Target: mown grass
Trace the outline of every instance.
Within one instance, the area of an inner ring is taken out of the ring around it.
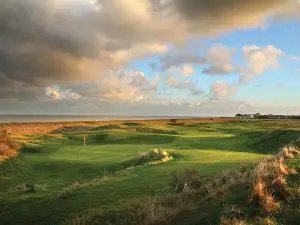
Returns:
[[[268,153],[273,152],[282,145],[282,139],[278,138],[268,139],[264,143],[273,143],[270,145],[260,145],[264,142],[253,142],[258,138],[265,140],[261,134],[280,129],[298,133],[297,127],[288,128],[284,126],[285,121],[232,121],[223,123],[179,124],[173,123],[165,125],[149,123],[125,123],[118,125],[88,128],[84,127],[60,130],[59,133],[19,138],[21,142],[26,144],[17,158],[8,160],[0,166],[0,221],[4,224],[61,224],[68,218],[72,218],[79,213],[87,211],[106,212],[119,209],[125,203],[139,201],[148,196],[164,196],[170,194],[171,189],[169,184],[171,173],[181,173],[188,169],[194,169],[201,179],[218,173],[226,169],[232,169],[244,164],[256,162]],[[144,163],[136,168],[136,159],[144,152],[148,152],[154,148],[160,148],[166,150],[174,159],[157,165]],[[215,215],[221,207],[221,203],[215,203],[209,207],[201,206],[195,211],[202,214],[203,220],[207,221],[214,220]],[[232,198],[239,198],[239,192],[244,199],[244,192],[239,189]],[[192,213],[188,215],[188,220],[194,218],[199,218]],[[26,191],[30,185],[34,185],[35,191]],[[83,136],[87,137],[87,146],[83,146]],[[120,166],[126,162],[127,166],[120,170]],[[183,218],[183,224],[190,224]],[[268,151],[264,147],[268,146]]]

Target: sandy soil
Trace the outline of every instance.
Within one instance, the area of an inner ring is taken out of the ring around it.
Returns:
[[[53,122],[45,123],[47,122],[39,123],[14,123],[0,124],[0,133],[5,133],[12,136],[32,135],[36,135],[49,133],[61,128],[68,127],[96,127],[111,124],[135,123],[148,124],[161,124],[161,125],[165,124],[170,123],[170,119],[164,119],[166,120],[160,119],[162,120],[133,120],[127,121],[123,120],[113,121],[97,121],[75,122]],[[207,123],[222,122],[236,120],[238,119],[234,118],[200,118],[198,119],[177,119],[175,123],[183,123],[187,124],[200,123]]]

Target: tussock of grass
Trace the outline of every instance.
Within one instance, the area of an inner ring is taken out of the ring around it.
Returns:
[[[298,154],[298,150],[294,147],[290,146],[284,146],[278,154],[271,158],[264,160],[260,162],[255,170],[254,175],[255,182],[254,182],[252,194],[250,200],[250,202],[262,207],[266,213],[276,212],[280,207],[280,202],[275,199],[275,195],[278,196],[284,196],[287,189],[285,176],[290,175],[291,171],[285,164],[285,160],[289,160]],[[290,156],[293,155],[293,157]]]
[[[186,170],[183,174],[175,173],[173,173],[171,174],[172,178],[170,184],[172,193],[173,192],[178,193],[189,190],[190,189],[198,189],[202,184],[201,179],[199,175],[196,170]]]

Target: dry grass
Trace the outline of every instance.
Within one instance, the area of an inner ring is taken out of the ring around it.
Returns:
[[[286,181],[286,179],[281,175],[280,175],[276,177],[275,178],[273,182],[273,188],[276,192],[280,192],[283,193],[285,189]]]
[[[289,145],[284,147],[277,155],[268,159],[264,159],[259,163],[254,171],[254,181],[252,193],[250,198],[250,202],[256,204],[260,206],[268,213],[276,211],[280,208],[280,204],[271,193],[282,195],[286,190],[286,181],[285,176],[296,173],[296,169],[289,169],[285,164],[285,160],[291,159],[300,152],[293,146]]]
[[[220,225],[247,225],[246,221],[243,219],[238,219],[236,218],[232,219],[228,219],[224,217],[222,217],[220,223]]]
[[[79,215],[68,221],[66,224],[71,225],[99,224],[98,222],[103,225],[119,224],[126,225],[159,225],[168,224],[175,216],[187,211],[193,210],[195,208],[193,204],[188,203],[185,199],[174,195],[164,199],[163,201],[157,198],[149,198],[145,199],[142,203],[137,204],[131,203],[124,207],[122,211],[114,212],[113,214],[109,214],[103,215],[95,213],[89,214]]]
[[[258,224],[261,225],[277,225],[277,223],[276,219],[268,217],[264,217],[266,218],[258,218]]]
[[[264,193],[266,194],[262,197],[262,201],[261,201],[263,209],[268,213],[274,212],[278,210],[280,207],[280,203],[276,201],[274,197],[270,194],[268,193]]]
[[[283,148],[279,153],[279,157],[286,159],[291,159],[295,157],[295,156],[300,154],[300,151],[297,149],[298,148],[292,145],[288,145],[284,147]]]
[[[297,174],[297,172],[295,168],[291,168],[290,170],[289,168],[289,174],[293,175]]]
[[[266,191],[266,184],[261,180],[263,179],[258,179],[253,188],[253,190],[251,200],[252,202],[255,198],[256,199],[260,200],[264,198]]]
[[[0,124],[0,133],[3,132],[17,136],[24,135],[36,135],[50,133],[55,130],[59,129],[63,127],[96,127],[108,125],[120,125],[130,121],[122,120],[118,120],[116,121],[104,121],[82,122],[61,122],[27,123],[14,123]],[[191,124],[200,123],[214,123],[232,121],[237,121],[240,119],[234,118],[197,118],[193,119],[177,119],[177,123]],[[169,123],[169,119],[162,119],[158,120],[131,120],[130,123],[134,123],[158,125],[165,125]]]
[[[2,159],[10,158],[8,157],[13,157],[17,156],[18,152],[18,151],[20,148],[21,147],[20,144],[13,142],[12,139],[5,135],[0,135],[0,156],[3,156],[0,158],[0,162],[2,157]]]
[[[288,175],[289,173],[289,171],[287,167],[281,159],[278,164],[278,173],[284,175]]]

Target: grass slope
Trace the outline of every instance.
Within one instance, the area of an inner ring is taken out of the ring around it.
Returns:
[[[161,196],[169,194],[170,190],[168,184],[171,172],[179,172],[193,168],[203,177],[245,164],[257,161],[266,154],[281,146],[281,139],[275,138],[270,140],[260,135],[274,130],[283,129],[298,135],[297,121],[291,121],[288,128],[285,121],[233,121],[209,123],[181,123],[163,124],[143,121],[143,123],[125,123],[118,125],[109,125],[89,128],[85,127],[57,130],[46,135],[28,136],[19,136],[19,141],[26,144],[18,157],[3,162],[0,166],[0,222],[4,224],[61,224],[68,218],[85,211],[107,211],[119,209],[121,204],[138,200],[150,195]],[[161,148],[167,151],[174,159],[157,165],[146,165],[118,170],[121,164],[140,156],[144,152],[148,152],[154,148]],[[204,206],[204,211],[213,212],[216,208],[212,205],[210,210]],[[272,143],[267,151],[261,143]],[[34,185],[35,192],[26,189],[27,185]],[[83,147],[82,139],[87,136],[87,146]]]

